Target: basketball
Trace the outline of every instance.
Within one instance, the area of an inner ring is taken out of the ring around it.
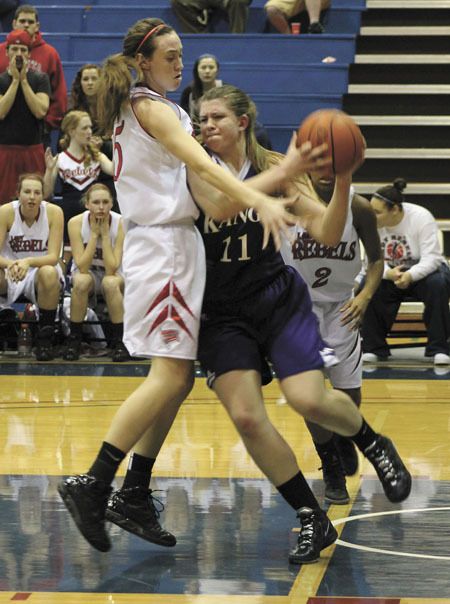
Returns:
[[[332,169],[335,174],[346,172],[358,162],[362,163],[366,146],[365,140],[358,126],[352,118],[342,111],[334,109],[326,109],[316,111],[307,116],[299,127],[297,139],[297,147],[308,141],[315,147],[323,143],[328,143],[327,155],[332,159]]]

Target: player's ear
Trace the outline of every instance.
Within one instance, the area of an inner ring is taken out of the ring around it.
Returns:
[[[238,120],[239,128],[241,130],[245,130],[248,128],[249,124],[249,118],[247,114],[244,114],[240,116]]]

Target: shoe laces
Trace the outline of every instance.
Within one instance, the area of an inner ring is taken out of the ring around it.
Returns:
[[[123,497],[127,502],[129,495],[132,502],[138,494],[139,500],[143,500],[148,504],[149,508],[148,511],[158,520],[165,508],[164,504],[159,498],[154,496],[153,493],[162,492],[161,490],[144,489],[138,486],[136,487],[131,487],[118,492],[117,495]]]
[[[311,515],[305,518],[300,518],[301,527],[301,531],[298,540],[302,542],[298,544],[303,546],[312,544],[315,531],[314,516],[312,513]]]
[[[379,444],[377,444],[372,452],[370,452],[370,459],[374,461],[386,480],[395,480],[397,477],[395,469],[392,461],[386,448]]]

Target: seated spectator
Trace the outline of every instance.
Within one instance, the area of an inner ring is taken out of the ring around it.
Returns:
[[[434,218],[428,210],[418,205],[404,202],[403,191],[407,183],[402,179],[396,179],[392,185],[383,187],[377,190],[372,197],[371,204],[376,214],[378,227],[385,260],[385,266],[383,278],[366,311],[362,327],[364,359],[367,362],[388,358],[390,352],[386,337],[393,324],[402,301],[409,299],[423,302],[425,306],[423,318],[428,334],[425,356],[432,357],[437,365],[450,363],[449,349],[450,325],[449,300],[450,294],[450,270],[446,260],[440,251],[437,226]]]
[[[44,180],[44,196],[48,198],[53,195],[58,176],[62,184],[62,200],[60,204],[63,210],[65,222],[64,231],[64,259],[67,264],[71,258],[69,237],[67,227],[69,220],[83,211],[81,200],[83,195],[91,185],[98,181],[101,171],[110,175],[114,174],[112,161],[99,151],[98,147],[92,142],[92,120],[88,113],[76,110],[72,110],[65,115],[61,127],[63,135],[60,144],[63,151],[56,156],[53,156],[51,150],[47,149],[45,155],[46,168]]]
[[[1,168],[0,189],[0,205],[8,202],[15,198],[17,182],[20,174],[27,172],[45,173],[44,148],[42,142],[42,124],[49,107],[50,87],[47,75],[28,71],[29,51],[32,42],[29,34],[22,30],[16,30],[8,34],[6,41],[7,54],[9,63],[7,70],[0,74],[0,164]]]
[[[0,17],[1,31],[5,32],[11,30],[12,26],[14,15],[16,9],[19,4],[19,0],[0,0]]]
[[[219,10],[225,12],[228,18],[230,31],[232,33],[245,33],[248,17],[248,8],[252,0],[171,0],[172,8],[180,23],[182,33],[208,33],[212,14]]]
[[[285,34],[291,33],[290,22],[294,18],[306,11],[308,27],[307,32],[313,34],[319,34],[324,32],[324,28],[320,20],[321,11],[329,8],[331,0],[269,0],[264,7],[270,24],[280,33]]]
[[[31,37],[31,44],[28,67],[30,71],[40,74],[47,74],[50,85],[50,103],[48,111],[44,119],[44,127],[43,140],[45,148],[50,145],[50,130],[58,130],[63,116],[67,109],[67,91],[61,59],[56,49],[44,40],[39,30],[40,26],[37,8],[31,5],[23,4],[16,9],[11,28],[25,30]],[[0,73],[7,69],[6,43],[0,43]]]
[[[92,307],[95,307],[95,296],[101,293],[105,298],[112,326],[112,361],[129,361],[129,355],[122,341],[123,335],[123,297],[124,281],[120,271],[122,258],[124,235],[121,216],[112,211],[112,197],[108,188],[102,184],[94,184],[88,189],[83,198],[86,210],[81,214],[72,218],[69,222],[68,228],[73,257],[70,315],[70,336],[64,359],[71,361],[78,360],[80,353],[83,321],[88,307],[88,300],[91,296]]]
[[[213,54],[202,54],[196,61],[193,68],[193,80],[182,92],[180,101],[180,105],[190,116],[194,127],[194,131],[198,136],[200,133],[200,128],[198,112],[199,101],[203,94],[212,88],[223,86],[222,80],[217,78],[219,67],[219,61]],[[255,127],[255,132],[258,143],[266,149],[271,150],[272,146],[269,136],[265,128],[256,120]]]
[[[38,305],[39,313],[39,326],[36,358],[40,361],[47,361],[53,359],[53,350],[52,346],[56,311],[63,281],[63,275],[59,262],[63,233],[63,213],[59,207],[43,200],[43,177],[38,174],[22,174],[18,182],[18,199],[0,207],[0,295],[6,296],[6,303],[10,305],[23,295],[31,302]]]
[[[219,63],[216,57],[211,54],[202,54],[196,61],[193,68],[193,79],[191,83],[185,87],[181,94],[180,104],[190,116],[197,133],[199,132],[198,111],[198,104],[199,100],[204,93],[211,88],[218,86],[222,86],[222,80],[217,78],[219,67]]]

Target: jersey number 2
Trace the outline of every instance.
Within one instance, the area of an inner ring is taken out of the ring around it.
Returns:
[[[326,267],[321,267],[316,270],[315,273],[316,280],[313,283],[311,287],[314,288],[318,288],[326,285],[328,281],[328,278],[332,272],[330,268]]]

